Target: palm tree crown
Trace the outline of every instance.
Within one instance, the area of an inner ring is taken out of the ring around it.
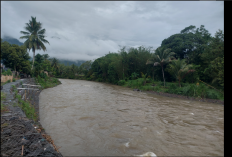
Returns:
[[[35,54],[35,50],[41,50],[41,48],[44,52],[46,49],[44,43],[48,43],[48,44],[50,43],[46,40],[44,35],[46,30],[44,29],[42,29],[42,23],[36,21],[36,17],[31,17],[31,21],[30,19],[28,24],[27,22],[25,28],[26,31],[21,31],[19,32],[25,35],[23,36],[21,36],[20,39],[26,39],[26,42],[25,40],[24,44],[29,50],[29,52],[32,48],[33,54],[33,62],[32,69],[33,69]]]
[[[158,66],[158,65],[162,67],[162,70],[164,82],[164,87],[165,85],[165,80],[164,76],[163,65],[164,65],[170,62],[171,60],[171,59],[175,58],[172,56],[176,53],[172,52],[171,53],[171,49],[166,49],[162,47],[160,47],[156,49],[154,55],[153,53],[151,58],[147,60],[146,64],[154,64],[154,66]]]
[[[185,59],[180,60],[180,58],[177,59],[179,60],[173,60],[169,66],[170,67],[169,70],[170,74],[174,76],[179,82],[179,86],[181,87],[180,81],[181,83],[181,81],[186,75],[195,71],[196,70],[192,69],[192,64],[187,64]]]

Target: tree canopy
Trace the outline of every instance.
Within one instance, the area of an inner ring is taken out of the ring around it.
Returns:
[[[20,39],[26,39],[25,43],[24,41],[24,46],[26,46],[29,50],[29,52],[32,48],[33,54],[33,61],[32,68],[33,70],[33,66],[35,57],[35,50],[41,50],[41,48],[44,52],[46,49],[44,43],[49,43],[45,38],[45,34],[46,30],[44,29],[42,29],[42,23],[36,21],[36,17],[32,17],[31,15],[31,21],[30,19],[28,24],[27,22],[25,28],[26,31],[21,31],[19,32],[25,36],[21,36]]]

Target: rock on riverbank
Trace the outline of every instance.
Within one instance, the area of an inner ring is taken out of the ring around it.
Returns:
[[[62,157],[62,154],[59,153],[51,138],[44,131],[39,121],[39,117],[37,122],[32,120],[28,118],[19,106],[17,106],[18,103],[14,96],[14,92],[12,92],[12,85],[14,85],[18,88],[22,87],[20,81],[24,84],[35,84],[34,79],[23,79],[3,85],[3,90],[0,90],[6,94],[6,99],[2,103],[7,107],[9,111],[1,114],[1,156],[22,156],[20,155],[27,156],[53,156]],[[41,91],[34,91],[27,94],[27,100],[28,98],[33,106],[34,106],[38,116],[39,116],[39,99],[39,95]],[[23,91],[20,92],[23,93]]]

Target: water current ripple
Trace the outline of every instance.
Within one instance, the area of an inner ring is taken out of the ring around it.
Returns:
[[[63,83],[56,87],[43,90],[40,95],[40,119],[41,123],[45,129],[51,136],[57,146],[60,147],[60,152],[65,156],[129,156],[153,153],[158,156],[224,156],[224,106],[205,102],[189,101],[157,95],[148,94],[141,92],[136,92],[131,89],[119,86],[81,80],[77,80],[59,79]]]

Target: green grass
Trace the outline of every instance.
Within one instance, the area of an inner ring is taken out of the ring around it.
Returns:
[[[6,94],[2,92],[1,93],[1,113],[2,113],[8,110],[4,104],[2,104],[2,101],[6,99]]]
[[[37,83],[41,85],[41,89],[44,89],[53,87],[59,84],[61,84],[61,82],[56,78],[51,77],[41,78],[39,75],[36,79],[35,77],[36,83]]]
[[[14,104],[14,106],[19,106],[24,112],[27,117],[27,118],[32,119],[35,121],[37,120],[37,117],[35,109],[33,105],[32,105],[28,102],[21,99],[21,95],[19,95],[15,85],[12,85],[13,91],[15,94],[15,98],[18,99],[18,104]]]
[[[126,87],[139,89],[143,91],[151,91],[162,92],[166,93],[175,94],[193,97],[207,98],[211,99],[215,99],[224,100],[224,96],[223,91],[221,92],[210,87],[202,83],[199,83],[199,85],[192,83],[181,83],[181,87],[180,88],[178,83],[168,82],[166,82],[166,86],[164,88],[163,84],[164,86],[163,82],[159,81],[147,81],[151,83],[146,83],[144,87],[143,84],[143,79],[141,78],[134,80],[129,80],[126,82],[125,83],[123,82],[124,85],[122,86]],[[152,86],[152,84],[155,84],[155,86]]]

